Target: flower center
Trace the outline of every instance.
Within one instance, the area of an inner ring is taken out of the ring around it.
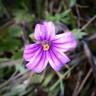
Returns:
[[[46,51],[49,49],[49,45],[50,44],[46,43],[44,44],[43,45],[43,50]]]

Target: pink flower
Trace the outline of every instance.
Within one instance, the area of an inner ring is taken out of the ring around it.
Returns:
[[[28,61],[28,64],[27,62],[26,66],[28,69],[33,71],[34,72],[40,73],[41,72],[45,69],[48,63],[48,61],[51,66],[55,71],[59,71],[64,64],[68,63],[70,60],[66,54],[63,52],[66,52],[72,49],[76,48],[76,41],[72,33],[70,32],[63,33],[58,35],[55,34],[55,27],[53,23],[51,22],[43,22],[43,24],[37,24],[35,28],[35,31],[34,36],[36,40],[37,41],[33,44],[29,44],[25,46],[24,52],[23,56],[26,61]]]

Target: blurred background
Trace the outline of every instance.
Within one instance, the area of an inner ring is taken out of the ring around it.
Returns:
[[[96,0],[0,0],[0,96],[96,96]],[[71,31],[72,31],[78,42],[78,45],[76,49],[72,52],[66,53],[72,60],[69,64],[65,65],[60,72],[56,72],[50,68],[50,66],[47,67],[45,71],[39,74],[37,74],[30,72],[24,67],[26,63],[22,58],[24,47],[25,44],[34,42],[33,41],[33,34],[35,25],[44,20],[48,21],[52,21],[56,24],[58,32],[64,30],[62,26],[61,25],[65,26]]]

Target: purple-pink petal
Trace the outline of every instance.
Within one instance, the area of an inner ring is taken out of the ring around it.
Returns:
[[[76,48],[77,44],[76,40],[71,32],[67,32],[56,36],[56,38],[57,39],[53,40],[54,46],[53,45],[54,49],[56,49],[54,48],[58,49],[63,52],[70,51],[72,49]]]
[[[55,27],[53,23],[51,22],[44,22],[43,24],[46,26],[47,34],[46,33],[47,38],[45,39],[50,40],[51,40],[55,38]]]
[[[63,65],[64,67],[64,64],[68,63],[70,60],[65,54],[53,49],[54,50],[50,49],[48,53],[48,59],[51,66],[55,71],[59,71],[60,70]]]
[[[35,39],[40,41],[43,40],[50,40],[54,38],[55,38],[55,27],[53,23],[51,22],[44,22],[41,24],[37,24],[35,28],[35,34],[34,32]]]
[[[46,54],[43,50],[39,50],[33,57],[33,59],[32,57],[30,61],[27,65],[26,63],[26,66],[28,69],[33,71],[34,72],[40,73],[41,72],[46,68],[48,60],[46,58]]]
[[[41,59],[39,63],[39,65],[38,63],[36,67],[34,67],[32,71],[35,72],[39,73],[43,71],[46,67],[48,63],[47,54],[45,53],[48,53],[44,51],[43,50]]]
[[[35,55],[38,50],[40,50],[41,47],[40,44],[28,44],[30,45],[25,45],[24,54],[23,52],[23,57],[26,61],[30,61],[33,56]]]

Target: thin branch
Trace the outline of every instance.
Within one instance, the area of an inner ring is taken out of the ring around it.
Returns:
[[[82,31],[89,26],[90,23],[96,19],[96,15],[94,16],[83,26],[80,30],[81,31]]]
[[[14,81],[15,80],[16,83],[18,79],[20,81],[22,82],[22,79],[25,78],[26,74],[28,74],[30,71],[26,71],[26,72],[24,72],[23,74],[20,74],[20,73],[16,75],[17,72],[13,73],[13,75],[9,79],[0,85],[0,89],[2,89],[2,88],[11,82],[12,83],[12,81]],[[21,78],[19,78],[20,76]],[[16,76],[15,75],[16,75]],[[21,77],[22,76],[22,77]],[[18,78],[19,78],[19,79]],[[17,80],[16,79],[17,79]]]
[[[93,56],[89,48],[86,40],[83,40],[82,42],[84,47],[84,51],[87,58],[93,70],[93,74],[95,81],[96,84],[96,66],[95,62],[93,58]]]
[[[90,76],[92,72],[92,67],[88,72],[86,76],[83,80],[78,90],[77,91],[76,95],[72,95],[74,96],[78,96],[80,92],[83,88],[86,82]]]
[[[80,14],[77,4],[76,7],[77,19],[78,28],[80,28],[81,24],[80,23]]]
[[[6,27],[10,27],[8,26],[15,24],[15,20],[13,19],[9,21],[8,22],[1,26],[0,27],[0,31],[6,28]]]
[[[72,96],[76,96],[77,91],[80,85],[82,74],[81,70],[78,74],[78,78],[74,91]]]
[[[21,59],[17,60],[9,60],[5,62],[1,63],[0,64],[0,69],[8,66],[13,66],[20,63]]]

